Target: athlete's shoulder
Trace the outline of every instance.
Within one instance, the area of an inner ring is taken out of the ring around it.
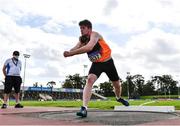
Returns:
[[[97,38],[102,39],[103,38],[101,34],[95,31],[92,31],[91,35],[96,37]]]
[[[92,31],[91,34],[98,35],[99,35],[101,34],[95,31]]]

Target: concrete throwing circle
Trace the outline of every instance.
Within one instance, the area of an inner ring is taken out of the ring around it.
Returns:
[[[177,118],[179,117],[174,114],[170,113],[162,113],[144,112],[120,112],[109,110],[105,111],[101,110],[90,110],[89,109],[87,118],[81,118],[76,116],[76,111],[69,111],[65,110],[67,111],[51,112],[39,112],[29,113],[17,114],[20,116],[37,118],[54,120],[58,120],[66,122],[79,123],[79,124],[84,123],[82,124],[86,123],[106,125],[134,125],[157,121],[169,119]]]

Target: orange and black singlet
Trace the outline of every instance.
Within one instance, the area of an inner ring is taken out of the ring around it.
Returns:
[[[111,56],[111,50],[110,48],[103,39],[99,39],[95,46],[93,48],[90,52],[87,52],[88,58],[91,60],[89,61],[96,62],[104,62],[108,60]]]

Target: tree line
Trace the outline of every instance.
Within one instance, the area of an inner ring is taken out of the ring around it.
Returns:
[[[138,74],[134,75],[128,75],[125,80],[120,79],[120,80],[122,84],[122,89],[123,87],[122,94],[123,96],[127,96],[130,98],[139,98],[140,96],[157,95],[176,95],[179,93],[178,89],[178,81],[174,80],[173,79],[171,75],[153,76],[152,76],[150,80],[145,81],[144,77],[142,75]],[[80,76],[79,74],[76,74],[72,75],[68,75],[62,85],[63,88],[72,88],[83,89],[86,82],[87,76]],[[113,87],[111,82],[109,81],[107,82],[102,83],[93,86],[93,90],[102,95],[107,97],[108,96],[114,96]]]

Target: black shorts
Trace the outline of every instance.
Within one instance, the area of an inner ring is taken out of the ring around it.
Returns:
[[[98,79],[99,77],[103,71],[104,72],[105,72],[107,76],[108,76],[111,81],[118,81],[119,79],[119,77],[116,69],[112,58],[111,59],[105,62],[93,62],[89,71],[89,74],[95,74],[97,77]]]
[[[19,93],[20,91],[22,80],[20,76],[6,76],[5,81],[4,89],[4,93],[8,94],[11,93],[12,89],[13,87],[15,91],[15,93]]]

